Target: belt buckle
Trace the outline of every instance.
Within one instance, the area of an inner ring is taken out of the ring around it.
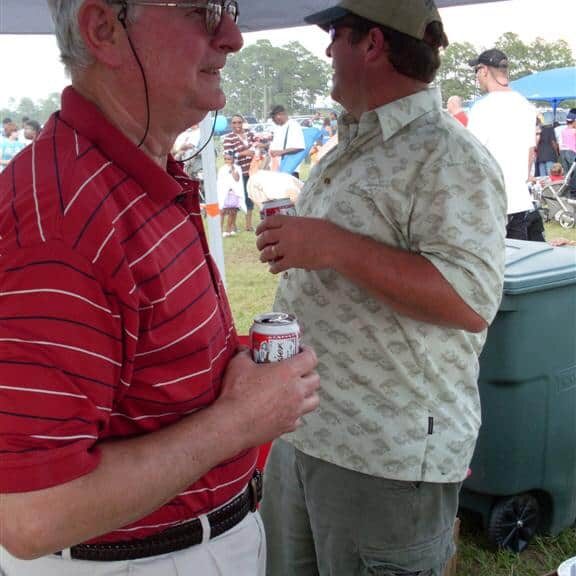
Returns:
[[[253,512],[257,511],[258,504],[262,497],[262,474],[259,470],[255,470],[254,474],[249,484],[250,504],[250,511]]]

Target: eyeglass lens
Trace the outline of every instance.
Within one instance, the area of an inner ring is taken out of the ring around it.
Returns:
[[[224,12],[236,23],[238,18],[238,5],[236,0],[209,0],[206,5],[206,23],[207,31],[211,34],[215,32],[219,26]]]

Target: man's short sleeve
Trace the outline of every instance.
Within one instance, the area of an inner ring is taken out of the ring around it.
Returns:
[[[505,235],[506,195],[500,170],[495,162],[488,162],[486,155],[483,160],[479,158],[452,164],[440,162],[426,169],[426,178],[419,185],[421,194],[417,192],[411,219],[410,234],[411,248],[430,260],[466,303],[489,323],[496,314],[501,298],[505,259]]]
[[[99,459],[96,443],[107,426],[122,365],[122,343],[120,314],[89,262],[59,241],[50,241],[39,246],[16,249],[0,259],[0,415],[0,492],[32,491],[63,483],[88,473],[97,466]]]

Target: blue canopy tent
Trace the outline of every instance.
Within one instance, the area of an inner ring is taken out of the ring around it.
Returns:
[[[510,83],[511,87],[523,95],[529,100],[547,102],[551,104],[555,112],[560,101],[571,99],[576,99],[576,67],[567,67],[548,70],[532,74],[521,78]]]

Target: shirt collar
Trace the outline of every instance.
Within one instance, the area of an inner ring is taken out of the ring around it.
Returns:
[[[356,137],[371,132],[379,123],[382,136],[385,142],[405,127],[421,116],[433,111],[441,111],[441,96],[438,88],[428,88],[405,97],[386,104],[362,114],[358,123],[350,114],[344,114],[339,120],[339,139],[349,142]]]
[[[171,200],[183,193],[183,186],[173,178],[185,176],[179,164],[169,155],[167,170],[164,170],[142,151],[135,146],[120,130],[110,123],[97,106],[85,98],[70,85],[62,92],[60,118],[83,136],[89,140],[108,158],[135,180],[146,193],[156,201]]]

